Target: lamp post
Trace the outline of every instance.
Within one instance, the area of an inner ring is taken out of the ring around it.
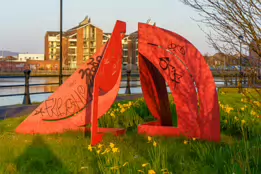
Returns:
[[[240,44],[240,75],[239,84],[239,88],[238,93],[242,93],[242,78],[243,74],[242,69],[242,42],[244,38],[241,34],[240,36],[238,36]]]
[[[62,62],[63,64],[62,55],[62,37],[63,39],[62,34],[63,34],[62,27],[62,6],[63,0],[60,0],[60,64],[59,79],[59,86],[62,85],[63,81],[62,76],[62,65],[63,67]]]

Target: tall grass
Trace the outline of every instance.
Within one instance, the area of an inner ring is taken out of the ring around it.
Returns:
[[[116,137],[109,135],[105,136],[103,143],[95,147],[90,146],[90,139],[79,132],[70,132],[60,135],[42,135],[36,136],[15,134],[14,129],[23,121],[24,117],[0,121],[0,173],[19,173],[23,174],[34,173],[64,173],[109,174],[115,173],[119,174],[146,173],[171,173],[220,174],[228,173],[233,174],[257,174],[261,173],[261,120],[259,117],[261,114],[255,106],[259,105],[258,101],[247,101],[245,97],[236,93],[220,91],[221,125],[222,135],[222,139],[220,143],[213,143],[194,139],[190,140],[183,138],[145,137],[137,134],[137,125],[147,122],[155,120],[149,111],[143,98],[132,102],[127,101],[115,104],[109,112],[99,120],[99,127],[119,127],[128,129],[126,136]],[[176,109],[172,98],[170,98],[174,127],[177,122],[178,117],[176,113]]]

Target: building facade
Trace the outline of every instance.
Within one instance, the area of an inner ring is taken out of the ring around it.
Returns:
[[[103,31],[99,28],[91,24],[90,18],[86,17],[83,21],[79,23],[79,25],[70,29],[63,33],[63,42],[62,49],[63,63],[65,68],[73,69],[79,67],[83,63],[87,61],[94,53],[102,47],[103,43]],[[59,32],[48,31],[45,36],[45,60],[60,60],[60,36]]]
[[[138,37],[137,39],[138,34],[139,33],[135,32],[129,35],[125,35],[125,36],[122,40],[122,46],[123,54],[122,52],[123,58],[123,68],[126,69],[127,69],[127,66],[130,62],[130,68],[134,69],[137,68],[138,60]],[[104,33],[103,36],[103,44],[107,44],[106,43],[111,37],[111,33]]]
[[[44,54],[18,54],[18,59],[14,61],[17,62],[27,62],[25,61],[29,60],[44,61]]]

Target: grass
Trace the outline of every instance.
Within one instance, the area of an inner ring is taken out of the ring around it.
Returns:
[[[133,102],[126,101],[114,104],[107,114],[99,120],[99,125],[103,127],[123,127],[128,130],[126,136],[116,137],[107,135],[103,142],[103,146],[93,147],[89,146],[90,142],[90,136],[77,132],[70,132],[59,135],[17,135],[14,130],[26,117],[8,119],[0,122],[0,174],[4,173],[37,174],[37,173],[52,174],[60,173],[62,174],[77,173],[96,174],[124,173],[122,174],[143,173],[175,173],[216,174],[233,173],[237,174],[246,173],[257,174],[261,173],[261,119],[257,117],[261,115],[260,111],[253,108],[260,103],[246,101],[247,98],[230,89],[223,89],[219,93],[219,97],[221,109],[221,119],[222,139],[220,143],[213,143],[196,140],[189,140],[183,137],[177,138],[169,138],[159,137],[149,138],[137,134],[137,125],[146,122],[154,120],[142,98]],[[175,126],[177,118],[175,111],[175,105],[171,103],[171,107]],[[258,97],[257,93],[252,97]]]

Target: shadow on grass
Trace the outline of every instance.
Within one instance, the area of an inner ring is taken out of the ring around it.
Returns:
[[[40,136],[35,136],[31,145],[26,148],[23,154],[20,155],[15,161],[17,172],[21,173],[32,174],[41,174],[39,173],[48,174],[60,173],[65,174],[70,173],[53,153],[50,149],[45,143]]]

